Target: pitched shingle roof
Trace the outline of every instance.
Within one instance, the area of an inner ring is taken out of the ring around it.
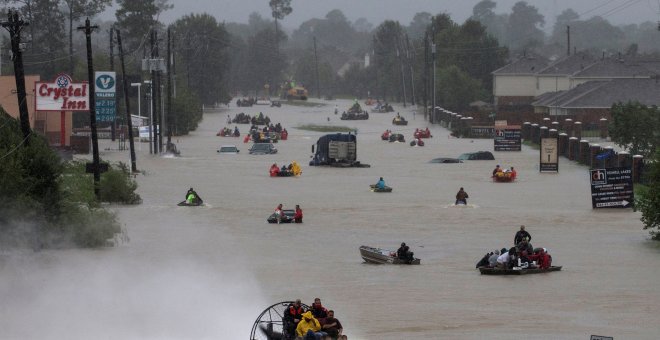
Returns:
[[[574,78],[585,78],[602,77],[606,78],[625,77],[631,78],[634,77],[642,77],[642,78],[651,76],[654,72],[650,71],[649,68],[645,67],[641,64],[636,62],[628,62],[621,60],[609,58],[599,60],[599,61],[574,74]]]
[[[655,105],[660,107],[660,82],[655,79],[645,78],[638,78],[636,79],[615,79],[603,81],[591,81],[577,86],[570,90],[559,93],[553,93],[555,96],[541,96],[532,104],[535,106],[558,106],[564,108],[610,108],[614,103],[621,102],[636,101],[644,105],[651,106]]]
[[[577,72],[583,70],[596,62],[596,59],[591,54],[584,52],[579,52],[562,58],[554,62],[538,72],[539,75],[572,75]]]
[[[492,74],[499,75],[531,75],[535,74],[540,70],[548,66],[549,62],[547,58],[537,55],[529,55],[523,56],[504,66],[503,67],[492,72]]]

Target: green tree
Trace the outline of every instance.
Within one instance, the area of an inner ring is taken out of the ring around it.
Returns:
[[[277,24],[278,20],[283,20],[284,17],[288,15],[292,12],[292,7],[290,6],[291,0],[269,0],[269,5],[272,11],[272,16],[275,22],[275,33],[276,45],[279,46],[279,32]]]
[[[612,140],[618,145],[629,150],[633,154],[639,154],[647,158],[652,157],[660,144],[660,110],[656,107],[648,107],[637,102],[615,103],[611,109],[612,117],[612,121],[609,127],[609,132]]]
[[[162,25],[158,20],[159,15],[164,11],[172,8],[173,6],[168,4],[166,0],[144,0],[140,1],[130,0],[116,0],[118,8],[115,13],[117,21],[117,27],[122,30],[122,39],[125,46],[124,51],[135,51],[141,47],[146,47],[150,31],[153,29],[161,29]]]
[[[512,12],[509,16],[508,28],[507,33],[508,39],[507,44],[511,50],[518,51],[529,48],[537,47],[543,44],[545,39],[545,34],[541,29],[545,22],[543,15],[541,15],[536,7],[530,5],[524,1],[519,1],[512,7]]]
[[[67,12],[66,14],[68,23],[69,47],[69,74],[73,75],[74,73],[75,62],[73,44],[73,31],[74,33],[73,23],[84,17],[92,17],[104,11],[106,7],[112,5],[112,0],[62,0],[66,8]]]
[[[283,77],[283,73],[287,66],[287,63],[283,54],[277,52],[276,42],[272,38],[274,33],[271,28],[259,32],[248,40],[246,48],[245,61],[246,64],[244,77],[248,88],[257,91],[263,89],[265,84],[269,84],[272,88],[275,84],[279,84]],[[284,35],[281,31],[279,35]]]
[[[636,200],[636,209],[638,209],[642,212],[642,216],[641,220],[644,225],[644,229],[649,229],[652,238],[656,240],[660,240],[660,150],[655,153],[653,161],[649,162],[648,171],[645,175],[645,179],[647,182],[647,187],[642,189]]]
[[[374,53],[373,62],[376,70],[376,76],[378,87],[371,92],[386,100],[389,98],[402,98],[402,93],[400,89],[400,69],[399,60],[397,54],[398,43],[402,34],[402,30],[398,22],[387,20],[376,28],[373,40],[373,49]]]
[[[308,89],[310,94],[317,94],[316,69],[315,60],[313,51],[307,50],[300,55],[294,62],[294,78],[298,84],[303,84]],[[323,56],[320,55],[318,68],[320,92],[328,94],[334,92],[334,73],[331,65],[327,62],[323,61]]]
[[[228,76],[229,58],[227,48],[230,43],[230,37],[222,25],[218,24],[214,17],[208,14],[192,14],[184,16],[176,21],[172,27],[176,37],[177,54],[181,62],[178,68],[185,69],[188,87],[198,95],[203,104],[211,105],[217,102],[227,103],[230,99],[229,92],[226,86],[226,80]]]
[[[11,4],[18,5],[18,10],[22,19],[27,21],[31,24],[22,30],[22,38],[24,42],[29,40],[26,33],[29,33],[31,40],[23,54],[25,69],[25,74],[40,74],[43,79],[50,79],[60,72],[64,69],[64,59],[66,55],[64,35],[53,32],[65,32],[64,25],[65,19],[59,7],[60,0],[3,0],[7,4]]]
[[[490,34],[501,42],[506,41],[508,20],[508,14],[497,14],[493,11],[496,7],[496,2],[489,0],[482,0],[473,7],[473,14],[471,19],[479,22],[486,27],[488,33]]]
[[[471,77],[466,73],[461,70],[458,66],[453,65],[438,71],[437,78],[438,85],[437,88],[437,100],[442,106],[452,111],[459,112],[463,111],[469,108],[469,103],[487,97],[487,93],[483,88],[481,82]]]
[[[407,26],[407,31],[410,38],[414,40],[423,38],[426,29],[431,22],[432,15],[427,12],[420,12],[415,14],[412,21],[408,27]]]

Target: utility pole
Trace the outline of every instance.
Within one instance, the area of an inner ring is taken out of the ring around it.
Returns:
[[[127,80],[125,68],[124,56],[120,32],[121,31],[117,30],[117,39],[122,75],[122,80],[123,88],[126,110],[129,144],[130,150],[131,166],[131,170],[133,173],[137,172],[136,159],[134,144],[134,140],[132,123],[132,119],[130,111],[130,105],[128,85]],[[138,103],[139,101],[139,93],[138,95]]]
[[[567,31],[566,29],[567,37],[567,56],[570,56],[571,52],[570,32],[570,27],[571,26],[567,25]]]
[[[25,86],[25,79],[21,47],[21,41],[20,34],[23,27],[30,24],[20,19],[19,18],[18,12],[13,12],[9,9],[8,14],[8,21],[1,23],[2,27],[6,28],[10,34],[12,53],[12,57],[14,68],[19,109],[20,123],[21,129],[25,140],[24,145],[29,146],[29,139],[28,137],[31,133],[29,118],[29,113],[27,105],[27,98]]]
[[[156,70],[152,67],[151,74],[151,103],[153,110],[157,113],[152,118],[153,140],[153,154],[159,154],[158,141],[158,134],[159,134],[157,114],[158,101],[156,97],[158,90],[158,85],[156,81]],[[151,60],[155,59],[156,55],[156,50],[155,43],[156,45],[157,34],[155,30],[152,30],[150,44],[151,42]]]
[[[80,30],[84,30],[86,37],[88,72],[89,100],[90,123],[92,138],[93,160],[94,192],[98,200],[100,200],[100,164],[99,157],[98,140],[96,122],[96,115],[94,71],[92,55],[91,34],[93,29],[97,29],[98,25],[91,26],[89,18],[85,19],[85,26],[81,26],[76,29]]]
[[[402,54],[401,56],[399,45],[400,47],[399,40],[397,37],[397,47],[396,54],[399,60],[400,68],[401,83],[402,87],[403,95],[403,106],[405,109],[406,105],[406,95],[405,78],[404,69],[402,61]]]
[[[321,98],[320,93],[320,88],[319,73],[318,64],[317,51],[316,38],[315,36],[313,37],[314,49],[315,64],[316,78],[317,96],[319,99]]]
[[[110,27],[109,32],[109,48],[110,56],[109,54],[110,67],[110,71],[114,71],[114,51],[113,30],[114,32],[113,27]],[[116,124],[117,118],[115,117],[112,122],[111,125],[111,141],[115,142],[116,136]]]
[[[424,65],[423,80],[424,86],[422,96],[423,94],[424,114],[424,119],[427,120],[428,108],[428,91],[429,83],[428,79],[429,67],[429,36],[428,31],[426,31],[424,41]]]
[[[434,119],[436,103],[436,46],[434,36],[435,38],[435,34],[433,34],[433,38],[431,47],[432,53],[432,59],[433,63],[432,72],[433,72],[432,79],[432,105],[433,105],[430,118],[430,122],[434,124]]]
[[[414,70],[413,66],[414,62],[414,54],[415,56],[414,49],[413,49],[411,54],[410,44],[409,41],[408,34],[406,34],[406,54],[408,63],[410,70],[411,94],[411,105],[416,105],[415,90],[414,82],[415,82],[414,74]]]
[[[172,61],[171,40],[171,30],[168,26],[167,33],[167,70],[166,68],[167,76],[167,131],[167,143],[168,147],[171,143],[172,127],[172,84],[171,65]]]

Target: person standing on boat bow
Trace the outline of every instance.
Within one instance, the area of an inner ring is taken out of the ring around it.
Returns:
[[[283,212],[282,213],[283,205],[279,203],[275,210],[274,214],[275,214],[277,220],[277,224],[280,224]]]
[[[531,241],[531,236],[525,229],[525,225],[521,225],[520,228],[520,230],[515,234],[514,241],[514,245],[517,246],[523,239],[527,238],[527,241]]]
[[[457,205],[460,203],[467,205],[467,198],[469,198],[468,194],[465,192],[463,187],[461,187],[459,191],[456,195],[456,198],[455,205]]]

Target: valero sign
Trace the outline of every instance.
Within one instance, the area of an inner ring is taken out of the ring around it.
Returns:
[[[89,111],[89,87],[87,82],[74,83],[69,75],[65,74],[59,74],[53,82],[35,82],[35,107],[37,111]]]

